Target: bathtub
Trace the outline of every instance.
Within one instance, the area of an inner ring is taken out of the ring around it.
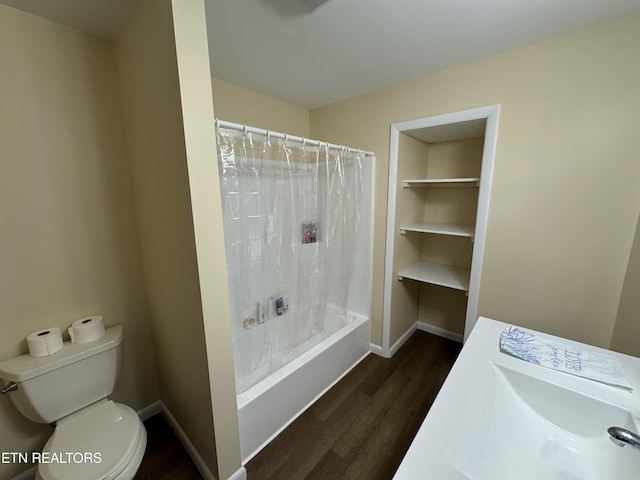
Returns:
[[[337,331],[321,341],[307,349],[302,345],[301,351],[308,350],[250,388],[237,396],[239,431],[242,462],[246,463],[318,398],[364,358],[370,351],[370,321],[368,317],[350,312],[348,316],[349,321]],[[339,321],[328,316],[325,322]]]

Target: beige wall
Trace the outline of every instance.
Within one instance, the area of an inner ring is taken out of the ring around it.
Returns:
[[[171,2],[140,1],[115,44],[0,5],[0,22],[4,37],[13,40],[0,46],[2,60],[0,130],[4,154],[16,161],[1,163],[2,232],[4,282],[0,287],[1,313],[3,320],[0,342],[0,360],[26,351],[25,335],[44,326],[67,326],[74,319],[90,313],[103,313],[108,324],[123,323],[126,335],[124,372],[114,398],[139,409],[161,397],[213,473],[225,479],[240,467],[229,321],[224,306],[227,299],[221,222],[211,222],[211,210],[220,215],[212,110],[203,124],[203,104],[212,91],[203,25],[194,37],[194,19],[204,20],[201,1],[179,2],[172,13]],[[308,135],[308,110],[218,81],[225,119],[300,135]],[[23,419],[8,401],[0,402],[0,425],[6,434],[0,437],[2,451],[24,451],[40,448],[52,430]],[[200,213],[201,241],[221,248],[200,248],[200,273],[197,264],[192,210],[209,211],[207,222]],[[174,14],[182,17],[183,65],[180,81],[188,86],[179,91]],[[198,122],[211,130],[201,130],[188,156],[185,135],[198,130]],[[22,468],[0,464],[0,478],[10,478]],[[216,451],[212,413],[212,401],[218,417],[215,434],[219,439]],[[185,107],[185,98],[199,93],[190,110]],[[156,375],[153,345],[157,346],[159,380]],[[207,287],[207,298],[200,298],[200,282]],[[190,190],[188,172],[200,188]],[[149,307],[143,277],[143,264],[148,283]],[[205,332],[212,347],[207,357]]]
[[[0,76],[0,142],[4,154],[0,166],[0,263],[4,269],[0,281],[0,360],[26,351],[25,335],[44,326],[64,326],[87,313],[103,313],[108,324],[123,323],[126,334],[124,371],[114,398],[139,409],[158,398],[153,350],[155,344],[161,397],[211,470],[225,479],[238,465],[237,436],[228,320],[224,303],[223,261],[216,182],[208,193],[204,182],[217,174],[206,161],[213,147],[204,124],[211,117],[209,98],[199,110],[184,87],[209,87],[202,77],[202,50],[196,49],[194,61],[176,57],[176,50],[200,41],[201,29],[192,36],[184,26],[202,13],[201,2],[178,2],[141,0],[114,45],[119,80],[109,43],[0,5],[0,32],[12,41],[0,43],[3,66]],[[625,341],[638,332],[637,310],[638,234],[626,269],[640,205],[638,146],[632,142],[640,78],[635,55],[640,45],[640,17],[635,16],[445,71],[310,112],[214,78],[215,112],[222,119],[374,150],[378,156],[373,341],[380,344],[389,128],[389,123],[495,103],[502,105],[492,198],[479,313],[607,347],[613,333],[613,348],[639,355],[637,344]],[[0,407],[0,451],[21,451],[39,448],[51,429],[25,421],[3,397]],[[11,478],[20,468],[0,464],[0,478]],[[214,223],[203,222],[202,211],[213,211]],[[216,346],[207,352],[204,338]],[[124,113],[120,112],[119,79]],[[129,167],[131,161],[135,209]],[[202,248],[209,241],[218,248]],[[147,307],[143,270],[149,299]]]
[[[640,357],[640,241],[640,218],[639,218],[623,287],[614,331],[611,344],[611,349],[635,356]]]
[[[268,96],[226,82],[217,78],[213,78],[213,84],[214,106],[217,118],[223,120],[304,137],[309,137],[309,110],[305,108],[286,103]]]
[[[449,178],[480,177],[482,160],[483,138],[470,138],[460,140],[432,143],[429,146],[427,178]],[[465,292],[435,285],[421,284],[418,317],[419,321],[463,336],[468,296]],[[426,193],[424,221],[475,225],[478,200],[478,188],[466,186],[462,188],[428,188]],[[473,242],[470,238],[441,235],[422,235],[422,260],[467,268],[471,268]]]
[[[204,0],[172,0],[183,120],[198,267],[210,384],[210,391],[214,415],[216,450],[218,468],[217,479],[228,479],[242,468],[240,452],[229,302],[222,216],[222,206],[218,172],[213,103],[204,4]]]
[[[640,203],[640,161],[640,144],[635,140],[640,99],[638,88],[640,81],[637,54],[640,48],[640,16],[636,15],[440,72],[311,111],[311,134],[315,138],[374,151],[377,156],[375,250],[372,341],[381,342],[389,127],[391,123],[500,103],[501,112],[479,303],[479,314],[606,347],[610,342]]]
[[[25,337],[33,331],[49,326],[67,327],[73,320],[89,314],[102,314],[108,325],[123,324],[125,332],[125,358],[121,380],[113,397],[139,410],[158,399],[154,360],[131,188],[131,181],[124,140],[114,61],[110,45],[103,40],[4,6],[0,6],[0,56],[2,63],[0,78],[0,263],[0,360],[27,352]],[[29,451],[40,448],[52,429],[23,419],[6,397],[0,397],[0,451]],[[11,478],[26,466],[0,464],[0,478]]]
[[[161,398],[212,472],[217,471],[209,381],[191,209],[183,120],[178,79],[176,52],[171,4],[170,0],[142,0],[136,4],[120,35],[113,42],[118,67],[129,156],[132,169],[136,208],[151,315]]]
[[[137,4],[124,29],[114,43],[120,75],[129,151],[132,165],[136,203],[157,357],[161,398],[213,474],[224,480],[241,468],[224,248],[215,140],[213,105],[203,0],[143,0]]]
[[[420,188],[402,188],[402,179],[425,178],[427,173],[428,144],[401,133],[398,139],[398,154],[403,160],[398,162],[396,206],[395,217],[396,225],[406,225],[422,221],[424,214],[424,206],[427,190]],[[395,280],[393,284],[390,316],[397,320],[390,325],[390,347],[416,322],[418,314],[419,283],[409,280],[400,281]],[[401,235],[397,227],[394,232],[394,278],[401,271],[420,261],[422,246],[422,240],[419,234],[411,233]]]

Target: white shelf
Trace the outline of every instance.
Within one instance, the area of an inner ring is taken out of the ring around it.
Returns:
[[[408,279],[415,280],[420,282],[443,286],[468,292],[470,280],[470,269],[451,266],[428,262],[420,262],[396,274],[399,280]]]
[[[406,188],[411,187],[472,187],[479,186],[480,178],[440,178],[438,179],[408,179],[402,180],[402,186]]]
[[[400,233],[403,234],[410,232],[429,233],[473,238],[475,234],[475,228],[473,225],[469,225],[446,223],[424,222],[413,224],[400,227]]]

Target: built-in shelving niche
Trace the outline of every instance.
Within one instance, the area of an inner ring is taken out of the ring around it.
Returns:
[[[383,352],[393,353],[394,345],[398,345],[414,326],[460,341],[468,335],[477,317],[477,301],[496,136],[499,106],[473,110],[392,125],[391,145],[383,340]]]

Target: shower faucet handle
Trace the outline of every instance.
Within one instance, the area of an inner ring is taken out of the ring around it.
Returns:
[[[14,382],[9,382],[5,387],[0,390],[0,393],[4,395],[12,391],[18,390],[18,385]]]

